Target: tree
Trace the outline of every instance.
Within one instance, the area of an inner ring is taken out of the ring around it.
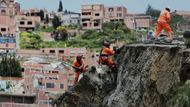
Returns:
[[[40,10],[39,14],[40,16],[40,18],[43,22],[44,18],[44,11],[42,10]]]
[[[62,1],[60,0],[59,5],[58,12],[62,12],[63,10],[63,8]]]
[[[46,14],[45,21],[45,23],[49,23],[49,18],[48,14]]]
[[[171,22],[169,23],[171,23],[171,27],[173,31],[177,31],[178,30],[178,26],[182,24],[185,24],[186,21],[185,20],[182,16],[176,14],[172,14]]]
[[[6,56],[2,56],[0,63],[0,76],[7,77],[21,77],[22,76],[22,72],[21,69],[22,71],[20,64],[18,60],[15,60],[17,59],[13,56],[9,56],[5,55]]]
[[[63,40],[64,41],[68,39],[68,32],[66,28],[62,26],[58,26],[60,27],[57,27],[56,32],[54,34],[54,39],[57,40]]]
[[[41,46],[42,39],[41,39],[40,35],[37,34],[32,32],[22,32],[20,35],[21,39],[20,37],[21,41],[20,39],[20,44],[21,48],[28,49],[39,49]]]
[[[81,35],[82,39],[94,39],[98,37],[99,36],[97,31],[95,30],[87,30],[87,32],[86,30],[82,36]]]
[[[153,17],[153,18],[155,22],[159,16],[161,11],[157,9],[152,8],[151,4],[150,6],[149,4],[148,7],[146,11],[146,15],[149,15]]]
[[[35,22],[35,30],[38,30],[40,26],[40,23],[36,21]]]
[[[54,29],[55,29],[62,24],[61,23],[61,22],[59,17],[55,15],[52,21],[52,22]]]

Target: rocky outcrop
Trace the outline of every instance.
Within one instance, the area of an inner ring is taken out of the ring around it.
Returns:
[[[76,86],[69,92],[64,93],[61,97],[54,102],[59,107],[102,107],[104,103],[103,103],[106,96],[109,96],[111,91],[115,89],[116,85],[116,73],[111,73],[111,72],[107,67],[103,66],[100,68],[96,68],[92,67],[89,71],[88,73],[84,74],[84,75],[80,80]]]
[[[180,82],[179,74],[181,70],[181,62],[182,58],[179,52],[183,49],[182,48],[175,46],[166,46],[160,45],[156,46],[140,45],[131,45],[129,46],[125,46],[121,52],[117,57],[117,62],[121,64],[119,70],[117,87],[108,100],[107,106],[110,107],[164,107],[166,104],[168,98],[169,98],[171,90],[175,89],[178,85]]]
[[[100,75],[96,75],[92,73],[88,73],[81,79],[76,87],[72,90],[74,91],[63,94],[60,100],[59,106],[62,107],[168,107],[168,101],[175,95],[173,95],[177,90],[180,85],[184,84],[186,80],[190,78],[190,73],[188,73],[190,66],[190,53],[188,50],[184,50],[184,47],[181,47],[173,45],[135,45],[127,45],[122,47],[116,57],[116,61],[118,66],[117,82],[114,77],[117,76],[113,73],[109,73],[105,72]],[[103,70],[104,71],[110,71],[108,70]]]

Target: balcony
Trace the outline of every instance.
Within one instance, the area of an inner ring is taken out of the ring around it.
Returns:
[[[81,19],[89,19],[93,16],[91,15],[83,15],[82,14]]]

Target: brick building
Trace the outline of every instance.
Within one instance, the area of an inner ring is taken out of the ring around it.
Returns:
[[[105,13],[104,22],[107,22],[120,21],[124,22],[125,17],[127,13],[127,9],[123,6],[117,6],[115,7],[105,7]]]
[[[153,17],[142,14],[129,14],[125,17],[124,22],[128,28],[133,29],[148,29],[152,24],[152,18]]]
[[[3,34],[10,34],[8,33],[14,34],[16,30],[15,29],[16,25],[15,20],[15,15],[19,13],[20,9],[20,5],[19,3],[15,3],[15,1],[13,0],[0,0],[0,21],[1,19],[0,24],[0,32]]]
[[[0,35],[0,50],[14,50],[16,47],[16,36],[13,34],[8,35],[4,34],[2,35]]]
[[[20,31],[25,31],[30,30],[34,31],[36,29],[36,25],[41,23],[40,17],[38,16],[31,16],[21,15],[17,15],[16,18],[18,23],[18,27]]]
[[[174,10],[176,11],[172,12],[173,15],[179,15],[183,17],[184,19],[184,21],[179,23],[176,23],[177,27],[177,30],[180,31],[184,32],[185,31],[190,31],[190,11],[184,11],[180,10],[182,11],[178,10]]]
[[[81,12],[82,10],[81,18],[82,28],[85,30],[90,29],[94,29],[101,30],[102,28],[103,23],[110,22],[119,22],[117,21],[124,22],[127,26],[128,28],[133,29],[146,29],[150,27],[152,23],[152,18],[149,16],[141,14],[129,14],[127,13],[127,9],[123,6],[117,6],[105,7],[104,5],[100,4],[99,5],[95,4],[96,5],[82,5]]]
[[[81,21],[83,29],[87,30],[88,29],[101,29],[102,27],[102,25],[104,17],[104,11],[105,13],[104,8],[105,10],[104,5],[100,4],[96,4],[94,5],[82,5],[82,9],[81,18],[82,21]]]

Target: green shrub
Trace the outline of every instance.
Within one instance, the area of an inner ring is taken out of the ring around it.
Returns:
[[[10,56],[4,55],[6,56],[2,56],[0,63],[0,76],[7,77],[21,77],[22,76],[22,72],[21,69],[22,71],[20,64],[18,60],[16,60],[14,56]]]
[[[41,48],[41,44],[42,40],[40,36],[36,33],[30,32],[22,32],[20,35],[20,47],[26,49],[37,49]]]
[[[190,80],[187,80],[185,84],[183,86],[179,87],[179,88],[175,95],[169,100],[167,104],[168,106],[166,107],[190,107]]]

